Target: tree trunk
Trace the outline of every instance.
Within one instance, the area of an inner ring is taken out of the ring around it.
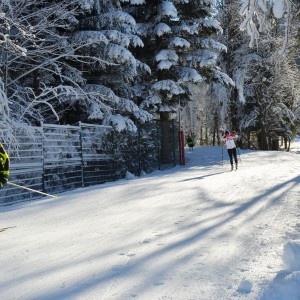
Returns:
[[[206,125],[205,130],[205,144],[207,147],[208,143],[208,128]]]
[[[288,141],[286,137],[284,137],[284,149],[287,149],[288,147]]]
[[[160,115],[160,132],[161,134],[160,139],[161,147],[160,152],[161,164],[169,164],[174,163],[175,159],[174,156],[174,145],[172,127],[171,129],[169,118],[169,113],[165,112],[161,112]]]
[[[278,151],[279,149],[279,139],[277,138],[272,138],[271,141],[272,145],[271,143],[272,147],[272,150]]]
[[[230,121],[231,129],[232,130],[238,131],[239,126],[238,128],[237,113],[238,108],[237,105],[237,101],[238,97],[237,93],[237,89],[233,89],[231,94],[230,109],[230,113],[229,117]]]

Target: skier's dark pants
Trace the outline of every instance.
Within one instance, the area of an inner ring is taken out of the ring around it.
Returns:
[[[236,148],[232,148],[234,149],[227,149],[228,151],[229,156],[231,165],[233,165],[233,158],[234,158],[236,165],[238,162],[237,157],[237,153]]]

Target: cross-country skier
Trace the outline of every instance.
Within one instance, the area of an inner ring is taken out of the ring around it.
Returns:
[[[235,142],[236,137],[237,139],[237,134],[235,133],[230,133],[227,129],[223,138],[224,138],[227,150],[229,155],[231,167],[231,170],[233,170],[233,157],[235,161],[236,171],[238,167],[237,152]]]
[[[0,190],[6,184],[8,180],[9,170],[9,163],[10,163],[8,154],[6,152],[1,143],[0,145]]]

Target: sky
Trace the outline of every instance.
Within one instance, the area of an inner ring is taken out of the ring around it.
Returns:
[[[133,299],[169,299],[232,300],[237,299],[290,300],[300,300],[300,138],[293,143],[291,152],[239,150],[239,170],[231,172],[226,151],[220,147],[195,147],[193,152],[186,149],[186,165],[163,171],[159,171],[140,177],[129,176],[125,179],[59,194],[57,199],[48,197],[39,200],[0,207],[0,300],[19,299],[33,300],[72,299]]]

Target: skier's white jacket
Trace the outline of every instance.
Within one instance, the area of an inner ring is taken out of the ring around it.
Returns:
[[[227,149],[232,149],[236,147],[234,140],[236,139],[237,135],[233,134],[228,134],[223,137],[225,141]]]

